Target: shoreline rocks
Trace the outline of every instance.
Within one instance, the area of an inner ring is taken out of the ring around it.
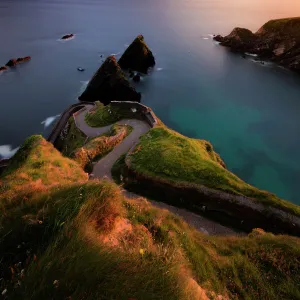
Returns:
[[[260,58],[269,60],[300,73],[300,17],[291,18],[272,20],[263,25],[256,33],[254,33],[247,29],[243,28],[235,28],[229,35],[225,36],[218,35],[213,38],[217,41],[223,46],[229,47],[232,51],[242,53],[246,52],[258,55]]]
[[[148,69],[154,66],[155,64],[155,59],[151,51],[145,42],[143,36],[139,35],[130,45],[125,51],[123,55],[121,57],[118,62],[121,68],[127,70],[129,69],[135,71],[146,74],[148,73]]]
[[[72,34],[67,34],[61,37],[61,40],[66,40],[74,37],[74,34],[70,33]]]
[[[1,66],[0,68],[0,72],[4,71],[8,69],[6,66]]]
[[[98,100],[105,104],[108,104],[112,101],[129,101],[140,102],[141,98],[141,94],[136,91],[131,85],[124,73],[117,62],[115,56],[109,56],[102,65],[94,75],[90,81],[86,89],[79,98],[80,101],[88,101],[93,102]]]

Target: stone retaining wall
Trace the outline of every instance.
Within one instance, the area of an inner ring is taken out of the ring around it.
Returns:
[[[156,126],[157,125],[157,121],[153,112],[151,108],[137,102],[125,101],[111,101],[110,105],[113,107],[115,106],[116,107],[121,108],[128,111],[130,113],[131,111],[133,119],[134,118],[139,119],[146,121],[152,128]],[[136,110],[135,112],[133,111]]]

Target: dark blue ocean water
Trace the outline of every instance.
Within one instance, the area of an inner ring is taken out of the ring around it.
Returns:
[[[136,35],[142,33],[157,58],[156,70],[136,87],[143,95],[142,102],[152,107],[157,115],[169,126],[186,135],[211,141],[230,169],[243,179],[260,188],[274,192],[279,196],[299,204],[298,187],[300,180],[300,77],[288,71],[269,64],[261,65],[254,62],[252,57],[245,59],[226,50],[212,41],[210,34],[217,33],[227,34],[234,26],[241,26],[256,30],[266,21],[273,18],[296,16],[300,14],[300,4],[293,0],[283,2],[274,0],[261,1],[207,0],[51,0],[0,0],[0,65],[5,64],[10,58],[31,55],[32,61],[0,75],[0,155],[8,155],[29,135],[36,133],[47,135],[51,127],[42,122],[61,113],[66,107],[74,102],[86,83],[101,63],[100,55],[107,56],[114,53],[119,57]],[[73,40],[62,42],[57,39],[70,31],[76,35]],[[87,70],[82,73],[77,71],[78,66]]]

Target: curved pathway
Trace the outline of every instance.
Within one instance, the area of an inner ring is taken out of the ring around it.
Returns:
[[[93,172],[94,178],[106,178],[112,180],[111,170],[114,164],[121,156],[129,151],[132,147],[138,143],[140,136],[148,132],[151,127],[146,122],[135,119],[124,119],[116,123],[122,125],[130,125],[134,130],[118,145],[113,150],[94,165]],[[211,235],[229,235],[233,236],[244,235],[244,233],[238,232],[228,227],[222,226],[222,225],[204,217],[184,209],[175,207],[161,202],[152,201],[147,199],[153,206],[163,209],[165,209],[183,218],[186,222],[194,227],[199,231]],[[109,131],[112,125],[99,128],[90,127],[85,121],[85,116],[93,106],[91,105],[86,105],[86,109],[82,109],[75,117],[77,127],[89,137],[96,137]],[[142,197],[136,194],[123,190],[123,194],[130,198],[138,200],[142,198]]]

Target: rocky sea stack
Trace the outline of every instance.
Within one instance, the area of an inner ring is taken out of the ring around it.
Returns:
[[[122,69],[128,70],[129,69],[142,73],[147,74],[149,68],[154,66],[155,64],[155,60],[153,55],[151,51],[145,42],[143,36],[139,35],[131,44],[126,50],[118,62]]]
[[[300,73],[300,17],[296,18],[291,18],[272,20],[263,25],[256,33],[252,33],[250,30],[242,28],[236,28],[227,36],[223,37],[219,35],[214,38],[215,40],[220,42],[222,46],[226,46],[237,52],[248,52],[259,55],[261,58],[270,60]]]
[[[96,101],[98,100],[105,104],[107,104],[114,100],[119,101],[131,101],[140,102],[141,98],[141,94],[136,91],[132,86],[121,69],[114,56],[109,56],[105,61],[92,78],[83,94],[79,98],[79,100],[84,101]]]

